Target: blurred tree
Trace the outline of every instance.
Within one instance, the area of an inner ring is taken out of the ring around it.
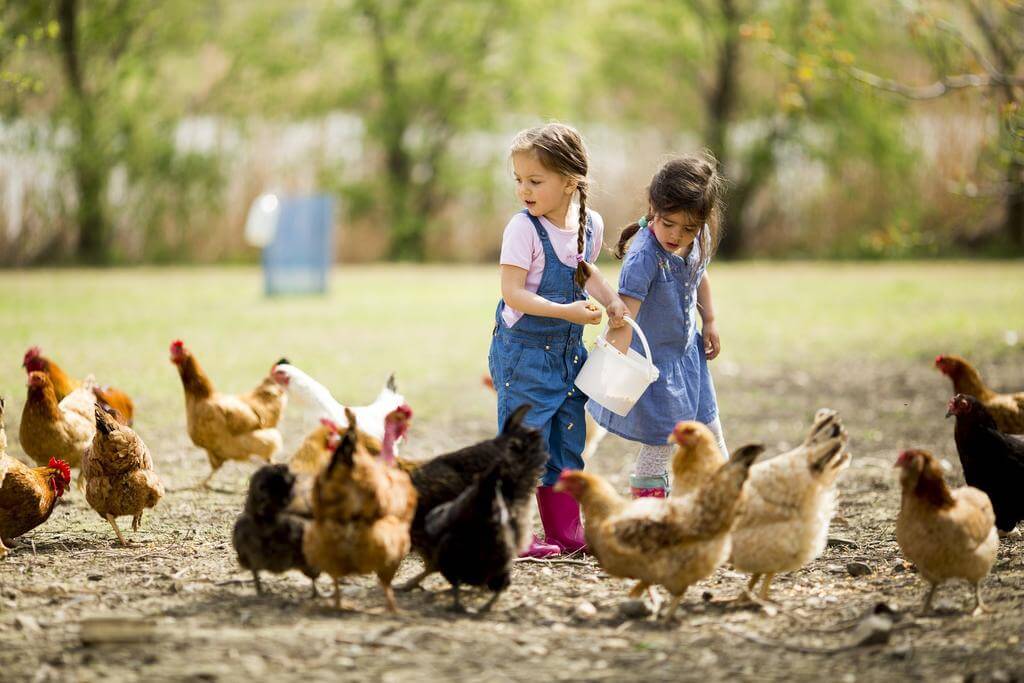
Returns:
[[[509,111],[526,85],[523,69],[531,61],[519,42],[527,25],[545,12],[545,4],[535,0],[480,2],[473,0],[355,0],[325,9],[321,17],[321,38],[326,46],[344,44],[351,50],[347,68],[317,103],[322,112],[339,107],[353,110],[363,116],[368,137],[381,154],[383,179],[372,188],[351,185],[348,190],[363,197],[362,202],[390,232],[390,257],[400,259],[423,259],[428,231],[457,188],[454,179],[460,174],[450,167],[450,154],[459,133],[489,128],[503,111]],[[463,158],[458,163],[465,166],[471,159]]]
[[[884,174],[906,162],[907,152],[898,135],[898,107],[884,106],[871,112],[843,93],[840,85],[820,79],[813,61],[786,62],[770,58],[765,46],[782,45],[788,54],[808,53],[823,41],[838,51],[847,43],[871,40],[876,28],[870,24],[870,13],[854,0],[829,2],[831,13],[812,0],[783,3],[754,0],[681,0],[671,3],[650,3],[639,0],[612,0],[597,27],[597,41],[605,48],[599,75],[616,95],[614,105],[631,118],[672,131],[696,129],[702,143],[717,156],[730,183],[726,203],[726,230],[720,253],[733,257],[749,253],[751,238],[765,222],[777,217],[768,206],[786,206],[787,198],[765,199],[780,165],[780,155],[798,153],[823,162],[832,171],[857,158],[870,159]],[[842,15],[845,30],[837,31],[831,20],[834,14]]]
[[[152,231],[165,215],[184,216],[186,199],[200,183],[215,189],[217,174],[213,165],[175,148],[175,128],[183,115],[181,83],[167,67],[172,55],[187,55],[194,48],[212,9],[197,0],[177,0],[161,3],[159,12],[143,0],[98,0],[86,3],[76,0],[22,0],[4,5],[0,18],[7,31],[29,35],[52,35],[54,40],[37,42],[20,57],[37,80],[30,92],[0,92],[5,116],[45,121],[48,147],[61,155],[75,190],[74,215],[78,234],[73,248],[75,259],[90,263],[107,263],[115,256],[114,229],[109,203],[115,170],[122,174],[117,200],[129,203],[132,194],[142,195],[138,213],[127,219],[143,240],[158,241]],[[18,55],[3,51],[0,55],[4,68]]]
[[[999,123],[991,154],[983,155],[981,173],[990,177],[981,183],[983,190],[1003,198],[1004,207],[1002,230],[1003,240],[1020,252],[1024,252],[1024,136],[1021,131],[1024,108],[1024,4],[1016,0],[983,0],[920,2],[900,0],[893,9],[901,16],[914,44],[934,68],[933,81],[918,85],[909,84],[898,77],[890,78],[854,65],[851,60],[835,60],[833,55],[826,54],[826,66],[857,83],[875,90],[893,93],[909,100],[932,100],[962,91],[979,91],[981,102]]]

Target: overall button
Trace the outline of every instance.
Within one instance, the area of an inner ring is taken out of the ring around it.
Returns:
[[[505,387],[510,387],[510,382],[506,382],[505,385]]]
[[[550,350],[550,345],[545,345],[545,350]]]

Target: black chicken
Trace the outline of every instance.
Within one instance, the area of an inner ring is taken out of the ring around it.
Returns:
[[[952,415],[956,417],[954,436],[966,483],[985,492],[989,497],[993,506],[998,530],[1003,533],[1009,533],[1024,517],[1024,498],[1021,494],[1021,489],[1024,484],[1024,440],[998,431],[994,420],[984,406],[974,397],[964,394],[956,394],[948,404],[947,417]]]
[[[313,581],[312,594],[317,597],[316,580],[320,572],[308,563],[302,551],[304,529],[311,521],[286,510],[294,495],[295,476],[282,464],[263,466],[252,475],[244,510],[235,523],[232,539],[241,567],[252,571],[257,594],[263,594],[258,571],[264,570],[276,573],[282,573],[291,569],[298,569]]]
[[[510,534],[511,541],[504,540],[504,531],[489,538],[481,530],[467,531],[467,544],[487,544],[488,548],[503,547],[496,562],[500,566],[504,555],[510,551],[512,559],[528,544],[532,530],[532,497],[548,457],[543,438],[538,430],[522,424],[531,406],[523,404],[510,415],[498,436],[451,453],[436,457],[413,471],[411,477],[418,496],[417,508],[411,529],[412,547],[424,558],[425,570],[399,588],[405,591],[417,586],[427,576],[441,568],[436,563],[450,551],[439,551],[439,539],[450,536],[447,520],[456,525],[462,505],[483,504],[480,500],[496,496],[481,488],[483,475],[497,476],[499,482],[497,486],[508,516],[499,526]],[[428,516],[438,507],[456,501],[465,491],[467,500],[445,513],[437,513],[428,531]],[[460,543],[454,543],[449,539],[445,548],[465,547]],[[460,577],[459,582],[479,585],[483,583]],[[460,559],[445,557],[445,564],[458,563]],[[478,493],[466,492],[475,485]],[[465,559],[468,564],[474,561],[467,555]],[[462,574],[449,569],[453,576]],[[489,524],[499,524],[495,519]],[[478,532],[484,536],[474,537]]]

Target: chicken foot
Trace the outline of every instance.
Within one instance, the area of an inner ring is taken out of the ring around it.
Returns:
[[[398,614],[398,609],[395,598],[394,591],[390,583],[390,579],[386,581],[382,578],[378,577],[387,602],[388,611],[394,614]]]
[[[116,519],[113,514],[107,514],[105,517],[108,522],[112,527],[116,535],[123,547],[128,547],[128,544],[122,534],[117,524]]]

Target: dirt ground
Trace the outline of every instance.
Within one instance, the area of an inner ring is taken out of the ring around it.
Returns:
[[[760,439],[773,454],[801,440],[816,407],[838,408],[851,434],[852,465],[841,481],[841,502],[831,535],[839,541],[804,570],[776,578],[773,591],[784,610],[773,614],[725,602],[739,592],[746,578],[725,566],[689,592],[675,623],[664,624],[629,610],[626,581],[606,577],[591,557],[517,564],[512,586],[488,616],[454,615],[444,579],[431,578],[425,591],[399,595],[400,615],[387,615],[380,590],[369,576],[352,579],[341,590],[352,611],[335,612],[326,598],[310,600],[308,581],[300,575],[266,576],[269,595],[257,598],[250,578],[238,569],[229,537],[252,465],[228,465],[215,482],[227,492],[172,491],[146,518],[130,549],[118,547],[111,531],[74,489],[46,525],[23,537],[21,545],[0,565],[0,680],[96,680],[366,680],[393,681],[443,679],[483,681],[524,680],[890,680],[1006,681],[1024,678],[1022,594],[1024,567],[1020,537],[1003,540],[996,565],[982,590],[993,611],[975,618],[969,616],[970,592],[964,584],[949,584],[937,594],[937,614],[916,616],[926,588],[911,566],[902,561],[893,532],[899,495],[892,464],[899,448],[923,446],[951,462],[949,480],[961,483],[950,421],[943,419],[949,384],[921,357],[896,366],[858,361],[794,373],[779,369],[731,374],[721,367],[717,381],[730,446]],[[160,473],[171,490],[192,484],[208,472],[204,456],[180,433],[181,414],[172,414],[162,428],[146,431]],[[435,453],[491,434],[491,423],[467,422],[456,414],[414,428],[407,450]],[[634,448],[608,437],[590,466],[624,489]],[[98,617],[122,617],[136,643],[86,643]],[[1005,362],[982,367],[997,386],[1024,387],[1024,366]],[[19,402],[9,408],[7,427],[15,453]],[[862,619],[882,602],[895,612],[873,622]],[[398,578],[412,575],[420,565],[410,557]],[[469,595],[469,605],[479,604],[485,596]]]

